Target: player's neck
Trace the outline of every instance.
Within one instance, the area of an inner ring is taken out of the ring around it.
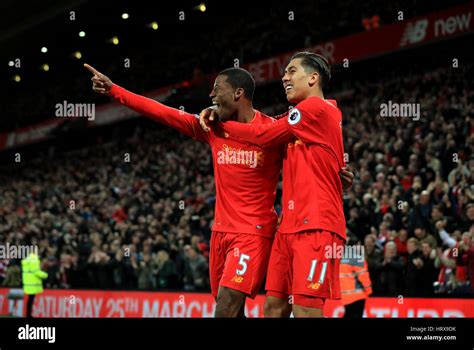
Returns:
[[[247,123],[251,122],[254,118],[256,113],[252,105],[247,105],[249,106],[244,106],[244,107],[238,110],[237,119],[238,122],[243,123]]]
[[[317,90],[315,91],[311,91],[307,97],[305,98],[314,97],[318,97],[322,99],[324,99],[324,95],[322,91],[321,90]]]

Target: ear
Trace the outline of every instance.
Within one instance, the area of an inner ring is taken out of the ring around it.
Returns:
[[[320,76],[318,72],[316,71],[315,71],[310,74],[308,82],[310,86],[311,87],[312,87],[319,83]]]
[[[240,98],[244,96],[244,89],[240,88],[237,88],[234,92],[234,101],[236,101],[240,99]]]

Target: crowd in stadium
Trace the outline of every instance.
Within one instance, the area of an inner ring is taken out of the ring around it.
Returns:
[[[473,127],[471,117],[474,106],[474,93],[465,79],[473,76],[473,66],[469,65],[459,70],[448,68],[439,68],[411,75],[405,75],[375,84],[361,84],[347,103],[343,103],[343,114],[348,121],[344,128],[345,151],[349,153],[349,160],[356,167],[359,180],[348,194],[345,202],[347,226],[351,234],[364,242],[375,293],[426,295],[433,294],[433,282],[437,291],[468,291],[468,280],[473,278],[474,191],[474,161],[472,157]],[[420,101],[422,112],[419,122],[409,119],[374,118],[381,101]]]
[[[0,172],[0,244],[38,245],[44,271],[48,272],[45,288],[87,288],[131,290],[209,290],[208,258],[215,194],[211,155],[207,146],[147,121],[136,121],[133,136],[68,152],[63,152],[19,164]],[[453,67],[433,68],[412,73],[388,72],[384,80],[375,74],[368,79],[352,79],[333,89],[343,114],[344,148],[356,177],[353,187],[345,192],[344,204],[349,244],[363,244],[375,295],[393,295],[428,296],[437,293],[466,295],[474,291],[474,178],[473,137],[474,91],[469,84],[474,80],[473,64]],[[113,62],[104,70],[111,78],[118,77],[125,87],[138,92],[187,78],[191,67],[205,67],[207,73],[229,66],[236,56],[232,50],[221,50],[230,42],[240,50],[237,56],[247,63],[279,53],[316,44],[322,41],[363,30],[363,18],[378,15],[382,24],[394,22],[397,8],[403,8],[407,17],[437,9],[437,2],[418,1],[417,6],[388,3],[383,11],[371,12],[373,1],[365,1],[355,13],[345,2],[337,2],[337,19],[311,7],[298,13],[304,20],[292,22],[278,20],[274,11],[264,18],[209,33],[209,49],[197,59],[189,45],[183,45],[168,54],[183,58],[169,69],[163,69],[163,61],[154,60],[149,74],[125,75],[121,66]],[[11,117],[1,120],[2,131],[30,124],[34,115],[43,118],[50,113],[54,101],[71,100],[105,102],[107,98],[95,96],[83,86],[90,83],[88,75],[77,72],[70,77],[67,91],[61,84],[47,84],[47,88],[32,87],[29,96],[20,91],[3,112]],[[408,118],[381,118],[379,105],[390,100],[419,102],[422,112],[419,121]],[[257,105],[270,114],[279,114],[287,108],[285,101],[273,92],[282,86],[278,83],[256,88]],[[14,286],[22,282],[11,276],[19,271],[15,260],[0,259],[0,285]],[[281,213],[281,182],[277,190],[276,210]],[[274,35],[275,22],[285,35]],[[198,82],[203,72],[196,69],[194,77]],[[179,93],[170,99],[170,103],[181,98]],[[137,58],[135,68],[146,62]]]
[[[65,153],[20,165],[0,182],[0,243],[38,245],[48,277],[44,287],[158,290],[209,290],[208,271],[209,243],[215,198],[210,151],[206,145],[180,135],[173,131],[147,121],[136,123],[133,137]],[[344,202],[349,244],[364,244],[375,295],[401,295],[424,296],[442,293],[469,294],[474,270],[474,162],[472,158],[474,93],[469,83],[474,77],[473,64],[456,68],[436,68],[408,75],[393,75],[390,80],[376,78],[351,82],[351,90],[336,91],[343,114],[345,150],[356,176],[354,186],[345,193]],[[420,119],[380,117],[380,103],[390,100],[417,101],[423,106]],[[1,261],[0,285],[14,269],[14,262]],[[258,96],[273,95],[273,86],[257,88]],[[279,185],[276,209],[280,213],[281,189]]]

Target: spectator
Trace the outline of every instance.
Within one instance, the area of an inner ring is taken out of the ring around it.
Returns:
[[[11,260],[9,264],[6,269],[6,277],[3,282],[0,286],[9,288],[8,295],[7,293],[9,315],[16,315],[20,317],[22,316],[22,302],[24,298],[24,294],[22,290],[22,274],[20,266],[15,260]]]
[[[474,226],[474,203],[469,203],[466,207],[465,214],[462,218],[461,220],[460,229],[462,232],[467,231],[471,231]]]
[[[453,249],[457,249],[456,270],[456,279],[458,283],[458,293],[467,293],[469,290],[469,276],[470,272],[468,269],[468,262],[472,262],[468,259],[471,255],[470,249],[472,242],[472,236],[470,232],[466,232],[462,234],[462,238],[458,245]]]
[[[93,283],[90,287],[96,286],[101,289],[112,289],[112,281],[109,262],[110,258],[106,253],[100,250],[94,246],[90,255],[87,261],[87,269],[89,273],[90,280]]]
[[[185,256],[185,267],[184,286],[185,290],[202,290],[208,287],[209,284],[208,279],[209,279],[208,272],[208,263],[204,257],[201,254],[197,253],[195,249],[189,245],[185,245],[183,249]]]
[[[20,266],[16,262],[12,260],[9,264],[6,269],[6,278],[3,280],[1,285],[4,287],[15,288],[21,288],[22,279]]]
[[[57,247],[50,247],[48,250],[48,255],[46,260],[43,265],[43,267],[48,275],[48,276],[45,282],[45,288],[58,288],[60,284],[60,271],[58,258],[56,257]]]
[[[435,238],[430,234],[427,233],[425,228],[423,227],[417,227],[416,229],[415,227],[414,233],[416,237],[420,242],[424,242],[425,241],[430,243],[431,247],[437,248],[437,242]]]
[[[434,294],[434,282],[437,280],[438,272],[435,266],[435,262],[436,252],[433,247],[429,241],[426,240],[421,243],[422,258],[421,256],[421,265],[420,269],[421,273],[419,278],[420,282],[419,289],[419,294],[423,296],[430,296]]]
[[[457,282],[455,277],[456,263],[456,259],[453,254],[455,250],[449,248],[443,251],[442,248],[437,248],[437,256],[435,260],[435,268],[440,270],[437,282],[435,282],[435,293],[451,293],[457,286]]]
[[[138,285],[138,289],[143,290],[150,290],[156,288],[156,281],[153,275],[151,258],[150,254],[144,254],[142,259],[139,263],[134,266],[136,270]]]
[[[359,209],[356,207],[352,207],[349,212],[349,216],[346,219],[346,226],[348,230],[349,230],[357,236],[358,240],[362,241],[366,231],[365,232],[364,224],[361,219],[359,215]]]
[[[422,254],[419,248],[419,241],[415,238],[411,237],[407,242],[407,251],[408,253],[405,270],[405,294],[408,296],[415,296],[418,294],[419,286],[419,279],[421,272],[421,260]]]
[[[393,240],[396,243],[398,255],[404,259],[406,259],[408,254],[407,244],[408,240],[408,230],[404,228],[401,228],[398,233]]]
[[[373,281],[373,288],[375,292],[379,292],[378,287],[379,289],[379,283],[378,285],[380,270],[382,266],[383,256],[382,252],[375,244],[376,240],[373,235],[367,235],[364,240],[364,248],[367,259],[368,266],[370,279]]]
[[[441,238],[442,244],[451,248],[455,247],[457,245],[457,241],[452,236],[448,234],[445,229],[447,222],[446,220],[440,220],[436,222],[435,226],[439,236]]]
[[[402,259],[397,255],[397,248],[395,243],[391,241],[386,243],[385,248],[384,259],[382,263],[379,280],[379,289],[380,293],[386,295],[395,296],[399,294],[402,290],[402,280],[403,268],[404,264]]]
[[[430,203],[430,199],[429,192],[425,190],[421,192],[419,199],[419,203],[416,204],[410,213],[409,218],[409,224],[411,228],[428,227],[432,208],[432,204]]]
[[[171,260],[168,252],[164,250],[160,250],[156,255],[153,262],[152,267],[153,274],[156,280],[157,288],[163,289],[178,288],[178,283],[177,278],[178,276],[176,264]]]

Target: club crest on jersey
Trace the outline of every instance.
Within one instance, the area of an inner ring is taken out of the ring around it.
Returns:
[[[295,108],[293,108],[289,114],[288,117],[288,122],[290,125],[294,125],[298,123],[301,119],[301,114],[299,110]]]

